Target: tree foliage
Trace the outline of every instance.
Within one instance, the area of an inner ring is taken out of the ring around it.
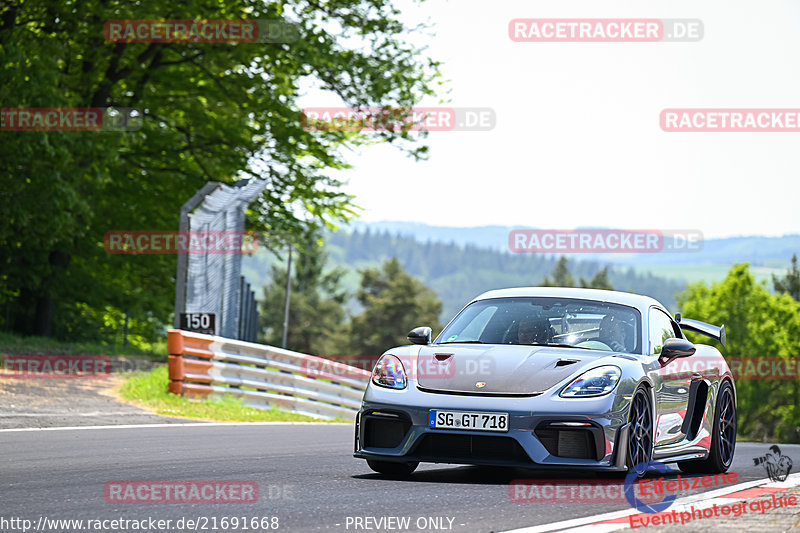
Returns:
[[[377,355],[394,346],[409,344],[406,336],[409,331],[418,326],[431,326],[434,336],[442,329],[438,319],[442,305],[435,293],[415,278],[404,271],[397,259],[393,258],[385,262],[380,268],[366,269],[361,272],[361,282],[356,298],[365,310],[352,319],[350,336],[353,353],[357,355]]]
[[[725,356],[748,357],[791,357],[800,360],[800,304],[786,294],[773,295],[762,285],[755,282],[747,264],[740,264],[733,267],[724,280],[709,287],[704,284],[692,284],[679,297],[679,303],[683,316],[726,326],[727,348],[715,343]],[[800,443],[800,391],[797,381],[740,380],[736,384],[738,403],[739,424],[738,433],[742,438]],[[708,344],[708,339],[690,334],[691,339]]]
[[[298,261],[294,261],[287,342],[287,349],[323,356],[377,356],[393,346],[408,344],[406,334],[416,326],[425,325],[432,327],[434,333],[441,328],[438,317],[441,312],[441,302],[433,291],[405,271],[396,259],[388,260],[378,268],[368,268],[360,271],[360,284],[355,298],[362,310],[359,314],[347,316],[346,305],[349,296],[340,285],[345,271],[343,267],[326,268],[327,255],[319,244],[309,244]],[[260,341],[274,346],[281,346],[286,276],[286,268],[274,266],[270,284],[264,288],[264,298],[260,306]]]
[[[609,277],[609,267],[606,266],[596,271],[588,282],[582,275],[579,282],[576,286],[575,279],[569,269],[568,260],[565,256],[561,256],[549,276],[546,276],[540,286],[551,287],[576,287],[611,290],[614,290]]]
[[[565,256],[561,256],[552,271],[550,275],[545,277],[540,286],[551,287],[575,287],[575,282],[574,278],[570,272],[568,266],[568,260]]]
[[[774,290],[779,293],[788,293],[795,301],[800,301],[800,269],[798,269],[798,262],[797,255],[793,254],[791,261],[791,266],[783,277],[778,277],[773,274],[772,277]]]
[[[304,353],[318,355],[341,354],[346,341],[342,330],[346,317],[344,306],[347,296],[340,286],[341,277],[345,274],[343,268],[335,268],[325,273],[327,255],[317,241],[309,239],[302,250],[293,254],[293,270],[291,282],[290,306],[286,348]],[[287,268],[275,267],[273,271],[270,284],[264,287],[263,298],[260,307],[260,342],[275,346],[282,346],[282,340]]]
[[[0,99],[5,107],[125,107],[140,110],[143,128],[128,132],[1,132],[0,159],[4,163],[0,181],[0,301],[2,326],[20,333],[76,338],[97,337],[108,318],[127,309],[137,323],[165,323],[171,310],[174,291],[175,257],[155,255],[107,255],[102,248],[103,235],[110,230],[176,230],[180,206],[208,181],[231,183],[245,177],[269,178],[269,186],[247,214],[250,229],[283,237],[306,234],[354,215],[353,205],[330,171],[347,167],[342,148],[376,140],[394,143],[417,157],[425,155],[416,133],[385,131],[366,136],[357,132],[307,131],[302,126],[298,98],[312,88],[337,95],[343,106],[410,107],[429,94],[438,66],[406,42],[407,30],[399,20],[399,10],[388,0],[339,0],[335,2],[235,0],[173,2],[105,0],[14,0],[0,4]],[[208,19],[280,19],[296,25],[301,37],[292,43],[106,43],[102,25],[110,19],[188,19],[200,17]]]
[[[609,279],[609,267],[606,266],[596,272],[592,278],[587,282],[582,276],[580,279],[580,285],[584,288],[589,288],[609,290],[615,290]]]

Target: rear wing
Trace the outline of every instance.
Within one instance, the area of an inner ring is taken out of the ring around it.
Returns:
[[[684,318],[677,314],[676,320],[683,331],[690,331],[704,335],[720,342],[723,346],[726,346],[726,334],[724,325],[718,327],[713,325],[696,320]]]

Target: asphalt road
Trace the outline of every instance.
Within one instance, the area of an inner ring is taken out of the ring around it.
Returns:
[[[36,431],[3,430],[0,435],[0,519],[27,518],[37,525],[40,515],[52,519],[189,519],[235,516],[245,518],[277,517],[280,531],[359,531],[392,530],[387,522],[382,529],[373,521],[356,528],[356,517],[410,517],[409,531],[433,530],[437,524],[445,530],[469,532],[499,531],[628,508],[626,503],[511,502],[508,489],[509,481],[522,478],[577,478],[598,479],[595,475],[563,472],[545,474],[524,470],[425,464],[408,480],[389,480],[372,473],[363,460],[352,458],[352,427],[348,425],[200,425]],[[259,484],[259,500],[251,504],[132,504],[106,503],[103,485],[114,480],[248,480]],[[763,468],[754,465],[752,458],[767,451],[768,444],[738,444],[733,468],[740,482],[767,477]],[[800,459],[800,446],[783,445],[783,454]],[[12,530],[9,522],[1,530]],[[441,517],[437,523],[428,517]]]
[[[186,419],[164,417],[153,414],[141,408],[120,401],[115,397],[114,388],[123,382],[122,376],[118,374],[101,379],[0,379],[0,429],[44,427],[166,423],[183,423]]]

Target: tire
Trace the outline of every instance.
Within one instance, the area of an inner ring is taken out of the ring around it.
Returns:
[[[721,383],[715,404],[711,444],[709,455],[706,459],[698,461],[684,461],[678,462],[678,466],[684,473],[692,473],[715,474],[727,472],[732,464],[736,441],[736,409],[732,384],[726,380]]]
[[[418,462],[410,462],[406,463],[402,462],[395,462],[375,460],[367,460],[368,466],[375,472],[389,476],[398,477],[404,477],[410,475],[416,469],[419,464]]]
[[[629,471],[638,464],[648,463],[652,460],[653,442],[653,415],[648,394],[646,388],[640,387],[635,393],[632,399],[629,414],[629,420],[630,426],[626,451],[626,466]],[[636,476],[640,478],[646,474],[645,468]]]

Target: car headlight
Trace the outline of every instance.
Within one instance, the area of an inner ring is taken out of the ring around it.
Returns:
[[[395,389],[405,389],[407,385],[407,377],[406,372],[400,359],[392,355],[384,355],[375,366],[372,373],[372,382],[379,386]]]
[[[596,368],[586,372],[574,380],[561,391],[560,397],[586,397],[601,396],[610,393],[616,386],[621,376],[621,371],[618,367],[609,365]]]

